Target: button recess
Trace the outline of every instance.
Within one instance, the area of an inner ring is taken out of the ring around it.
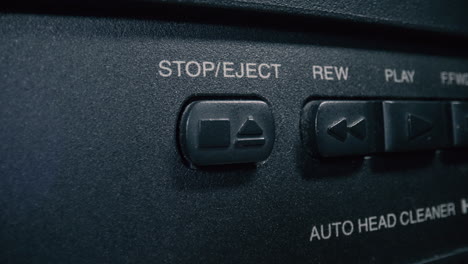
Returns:
[[[381,151],[383,150],[383,135],[382,112],[381,104],[373,101],[311,101],[304,107],[301,122],[301,130],[303,143],[306,149],[312,156],[319,157],[330,157],[356,155],[364,155]]]
[[[468,103],[464,102],[452,102],[451,105],[452,118],[453,128],[453,142],[455,147],[468,147]]]
[[[385,150],[388,152],[394,152],[435,149],[448,147],[450,143],[450,125],[448,121],[449,115],[447,104],[440,102],[395,101],[385,101],[383,104],[385,135]]]
[[[274,121],[270,108],[266,102],[258,100],[204,100],[190,103],[183,112],[179,126],[180,133],[179,137],[182,152],[185,158],[194,165],[200,166],[241,163],[256,163],[266,160],[270,154],[273,146],[275,135]]]

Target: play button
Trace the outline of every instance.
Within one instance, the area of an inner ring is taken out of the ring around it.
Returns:
[[[450,137],[449,132],[450,124],[448,108],[446,104],[441,102],[398,101],[384,101],[383,104],[385,135],[385,152],[392,152],[430,150],[444,148],[450,145]]]
[[[433,123],[421,117],[412,114],[408,114],[408,131],[409,139],[412,140],[425,134],[430,131],[433,127]]]

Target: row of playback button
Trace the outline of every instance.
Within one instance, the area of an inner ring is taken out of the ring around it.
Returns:
[[[390,101],[368,101],[323,100],[308,102],[303,109],[300,126],[303,145],[313,157],[328,157],[362,155],[384,152],[396,152],[454,147],[468,147],[468,102]],[[275,124],[270,105],[262,100],[200,100],[189,103],[182,113],[179,125],[179,144],[181,152],[187,161],[192,165],[199,166],[241,163],[257,163],[265,161],[271,153],[275,139]]]
[[[468,103],[460,102],[416,101],[340,101],[312,101],[306,104],[303,110],[301,122],[301,136],[307,152],[316,157],[331,157],[357,155],[365,155],[383,152],[399,152],[438,149],[453,147],[468,147]]]

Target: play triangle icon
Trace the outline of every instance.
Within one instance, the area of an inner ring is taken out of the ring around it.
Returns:
[[[408,114],[408,134],[410,139],[414,139],[423,135],[431,130],[433,126],[432,122],[428,121],[423,118],[412,114]]]

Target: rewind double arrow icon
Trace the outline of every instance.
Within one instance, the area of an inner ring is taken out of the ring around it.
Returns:
[[[343,142],[346,140],[347,136],[348,133],[361,140],[364,140],[366,137],[366,120],[365,118],[361,118],[356,121],[352,123],[348,126],[348,123],[346,118],[344,118],[339,121],[334,123],[330,126],[329,126],[327,130],[328,134],[339,140]]]

